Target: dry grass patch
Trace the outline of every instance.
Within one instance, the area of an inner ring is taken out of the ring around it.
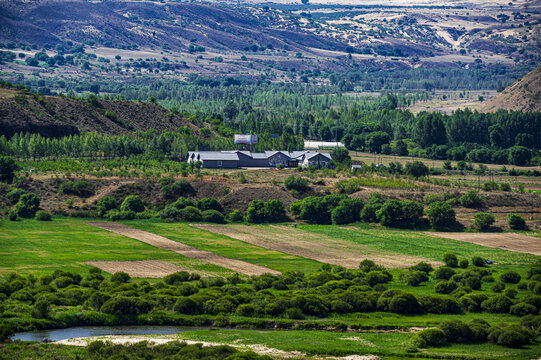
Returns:
[[[390,268],[402,268],[411,266],[427,259],[390,252],[377,250],[369,247],[330,237],[320,234],[316,234],[288,226],[280,225],[225,225],[203,224],[193,224],[192,226],[218,234],[227,236],[258,246],[272,250],[336,265],[340,265],[352,269],[357,268],[361,260],[368,259]]]
[[[86,264],[97,267],[109,273],[124,272],[128,274],[132,277],[143,278],[161,278],[179,271],[186,271],[191,272],[191,271],[164,261],[154,260],[145,260],[141,261],[87,261]]]

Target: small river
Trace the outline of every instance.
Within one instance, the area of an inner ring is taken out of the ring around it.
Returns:
[[[167,326],[88,326],[86,327],[74,327],[63,329],[43,330],[15,333],[11,338],[12,340],[33,341],[43,342],[45,340],[56,341],[74,338],[115,335],[142,335],[171,334],[189,331],[205,329],[210,329],[203,327],[189,327]]]

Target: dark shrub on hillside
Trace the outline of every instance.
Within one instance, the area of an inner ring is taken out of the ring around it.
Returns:
[[[86,197],[90,196],[94,194],[94,187],[91,183],[86,180],[74,181],[76,182],[69,181],[60,185],[59,189],[60,193],[67,194],[71,194],[76,195],[82,197]]]
[[[179,197],[175,202],[170,205],[179,210],[181,210],[188,206],[196,207],[195,206],[195,204],[193,200],[188,198],[183,197]]]
[[[209,210],[215,210],[221,212],[223,212],[223,208],[222,206],[217,199],[213,198],[204,198],[200,200],[198,200],[196,205],[198,209],[202,211]]]
[[[511,325],[494,329],[489,335],[488,338],[491,342],[501,345],[509,347],[520,347],[529,344],[534,340],[534,336],[533,332],[527,329],[515,325]]]
[[[161,219],[176,220],[182,219],[182,215],[181,211],[176,208],[172,206],[167,206],[167,207],[160,211],[158,214]]]
[[[301,177],[297,177],[293,175],[290,175],[284,182],[284,183],[287,189],[291,190],[295,190],[301,192],[305,192],[308,188],[308,180],[305,178]]]
[[[455,290],[458,286],[456,282],[451,280],[447,281],[448,280],[443,280],[438,282],[437,282],[435,286],[435,291],[436,293],[445,294],[449,294]]]
[[[17,203],[22,195],[26,193],[25,192],[24,190],[19,188],[15,188],[6,194],[6,197],[11,204],[13,205]]]
[[[538,309],[538,312],[541,308],[541,298],[540,296],[529,294],[531,295],[527,295],[521,298],[520,301],[534,306]]]
[[[253,316],[255,312],[255,308],[254,305],[250,304],[242,304],[237,307],[236,314],[239,316],[247,317],[251,317]]]
[[[433,328],[428,328],[430,329],[425,329],[421,331],[414,335],[412,342],[415,346],[422,348],[444,346],[447,342],[445,334],[441,329]]]
[[[333,224],[346,224],[354,222],[360,220],[360,213],[365,203],[360,199],[356,198],[347,198],[340,201],[339,205],[331,211],[331,216]]]
[[[230,212],[227,217],[229,221],[234,222],[240,222],[244,221],[244,217],[242,213],[238,210],[234,210]]]
[[[123,272],[117,272],[112,275],[110,280],[113,282],[124,283],[125,283],[129,282],[130,278],[130,277],[127,273]]]
[[[202,217],[202,221],[207,222],[222,224],[225,223],[225,219],[224,215],[220,212],[215,210],[206,210],[201,213]]]
[[[286,215],[284,205],[281,201],[276,199],[272,199],[264,203],[264,216],[266,221],[273,222],[284,220]]]
[[[505,289],[505,283],[498,281],[493,285],[491,289],[495,292],[500,293]]]
[[[493,214],[485,212],[481,212],[474,214],[474,221],[471,227],[481,230],[485,230],[489,228],[495,222],[495,218]]]
[[[40,211],[37,211],[35,216],[36,220],[43,221],[51,221],[52,218],[50,213],[47,212],[43,210],[38,210]]]
[[[14,210],[18,216],[25,218],[30,218],[34,217],[39,207],[40,203],[40,198],[36,194],[32,193],[28,193],[20,196],[20,198],[16,205],[15,204]]]
[[[512,284],[516,284],[520,282],[521,278],[521,277],[517,272],[513,271],[506,271],[500,275],[500,279],[502,282]]]
[[[428,276],[425,272],[413,270],[414,271],[409,271],[401,274],[401,279],[409,285],[412,286],[417,286],[426,281],[430,278]]]
[[[444,266],[438,268],[434,271],[433,276],[436,279],[445,280],[449,280],[456,273],[452,268]]]
[[[448,266],[454,268],[458,267],[458,259],[456,255],[451,253],[445,253],[443,257],[443,262]]]
[[[145,209],[144,205],[139,195],[128,195],[124,200],[121,206],[120,210],[123,211],[132,211],[136,213],[138,213],[144,211]]]
[[[11,221],[16,221],[17,219],[17,215],[16,211],[12,209],[8,213],[8,219]]]
[[[470,342],[478,343],[487,341],[488,336],[491,330],[490,324],[482,319],[472,319],[468,324],[469,327],[473,334],[473,338]]]
[[[508,298],[513,299],[517,297],[518,291],[512,288],[508,288],[503,291],[503,295],[507,296]]]
[[[377,220],[376,212],[378,211],[385,202],[385,200],[381,194],[376,192],[370,194],[367,202],[363,208],[360,214],[361,220],[368,222],[376,222]]]
[[[541,315],[526,315],[520,319],[520,325],[530,330],[535,330],[540,328],[541,326]]]
[[[426,212],[428,218],[432,227],[437,230],[446,228],[451,226],[456,223],[456,219],[455,212],[449,204],[445,202],[435,202],[430,204]]]
[[[527,229],[526,223],[524,219],[519,215],[517,214],[511,213],[507,215],[507,222],[510,228],[516,230],[523,230]]]
[[[64,288],[75,283],[75,281],[70,277],[67,276],[63,276],[58,278],[54,281],[56,287],[60,289],[63,288]]]
[[[459,266],[464,269],[465,269],[469,266],[469,262],[468,259],[461,259],[459,262]]]
[[[481,306],[483,310],[493,313],[507,313],[513,304],[512,300],[503,295],[496,295],[490,297],[486,300],[482,302]]]
[[[483,206],[484,204],[484,200],[474,191],[476,190],[469,190],[467,193],[459,198],[459,201],[462,206],[470,208],[479,208]]]
[[[421,271],[426,273],[427,274],[428,274],[434,270],[432,266],[432,265],[429,264],[425,262],[421,262],[409,268],[411,270]]]
[[[161,188],[161,192],[164,198],[169,199],[173,199],[178,197],[190,191],[191,187],[190,183],[185,179],[181,179],[173,183],[165,181]]]
[[[117,206],[116,199],[112,197],[107,196],[100,199],[97,204],[97,215],[100,217],[105,217],[107,213],[111,210],[116,209]]]
[[[384,270],[384,267],[376,264],[373,260],[365,259],[361,261],[359,265],[359,269],[364,272],[367,273],[371,271],[379,271]]]
[[[392,280],[392,275],[386,271],[372,271],[368,272],[365,278],[366,282],[371,286],[373,286],[377,284],[381,284],[386,283]]]
[[[393,199],[391,199],[386,201],[376,213],[377,218],[383,226],[390,226],[398,224],[402,220],[404,213],[400,201]]]
[[[189,221],[201,221],[202,217],[200,210],[197,208],[192,206],[188,206],[181,210],[181,215],[184,220]]]
[[[403,213],[403,217],[401,221],[408,226],[414,226],[419,223],[420,220],[423,215],[424,208],[422,204],[418,202],[411,200],[402,200],[401,203]]]
[[[462,310],[460,304],[454,299],[450,297],[446,297],[437,295],[426,295],[418,298],[418,300],[425,312],[437,314],[461,314]]]

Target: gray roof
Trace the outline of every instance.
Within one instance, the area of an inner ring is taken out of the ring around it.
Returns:
[[[281,153],[286,156],[289,157],[291,157],[290,156],[289,152],[285,151],[265,151],[267,158],[269,158],[279,153]]]
[[[198,152],[201,161],[210,160],[231,160],[238,161],[239,159],[237,153],[231,153],[216,151],[206,151],[202,152]]]
[[[266,153],[252,153],[252,158],[255,159],[267,159],[267,157]]]
[[[304,157],[307,152],[305,151],[292,151],[294,152],[290,152],[290,157],[296,159]]]
[[[331,160],[331,157],[329,153],[310,152],[309,152],[306,153],[306,158],[309,159],[310,159],[318,155],[321,155]]]

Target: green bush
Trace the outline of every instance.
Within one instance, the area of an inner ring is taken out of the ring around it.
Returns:
[[[215,210],[219,212],[223,212],[223,208],[222,206],[217,199],[213,198],[204,198],[200,200],[198,200],[196,205],[198,209],[202,211],[209,210]]]
[[[469,326],[465,323],[459,320],[447,320],[442,323],[439,327],[444,333],[447,341],[454,343],[467,343],[472,342],[474,338],[473,333]]]
[[[474,256],[473,258],[472,256],[472,264],[477,267],[484,267],[486,265],[485,262],[485,261],[482,257],[478,256]]]
[[[139,213],[144,211],[145,209],[144,205],[139,195],[128,195],[124,200],[122,204],[120,209],[122,212],[127,211],[132,211],[136,213]]]
[[[100,199],[97,204],[97,215],[100,217],[105,217],[108,212],[113,209],[116,209],[117,206],[116,199],[112,197],[107,196]]]
[[[459,198],[459,201],[462,206],[470,208],[479,208],[483,206],[484,204],[484,200],[473,190],[469,190],[468,192]]]
[[[76,182],[69,181],[61,184],[59,188],[59,192],[63,194],[71,194],[76,195],[82,197],[86,197],[90,196],[94,194],[94,186],[89,181],[85,180],[75,181]]]
[[[507,216],[507,222],[510,228],[514,230],[526,230],[527,228],[525,220],[519,215],[513,213],[509,213]]]
[[[503,282],[499,281],[500,282],[496,282],[492,287],[492,291],[499,293],[501,293],[505,288],[505,284]]]
[[[284,220],[286,216],[284,205],[281,201],[276,199],[272,199],[264,203],[263,214],[264,212],[264,218],[269,222],[276,222]]]
[[[418,299],[425,312],[439,314],[459,314],[463,313],[462,309],[458,301],[450,297],[443,296],[437,295],[427,295],[421,296]]]
[[[202,219],[204,222],[208,222],[221,224],[225,223],[225,219],[223,214],[220,212],[215,210],[209,209],[210,210],[206,210],[201,213]]]
[[[38,210],[40,203],[40,198],[36,194],[32,193],[22,194],[16,205],[15,204],[14,210],[18,216],[25,218],[33,218]]]
[[[436,283],[435,287],[435,291],[436,293],[445,294],[449,294],[455,290],[458,286],[456,282],[451,280],[441,280]]]
[[[201,221],[202,219],[202,215],[199,209],[195,207],[191,206],[188,206],[181,210],[181,215],[183,219],[190,222],[193,221]]]
[[[422,330],[413,336],[412,343],[416,346],[421,348],[432,347],[437,347],[446,345],[447,342],[445,334],[441,329],[435,328],[431,328]]]
[[[408,271],[405,273],[401,274],[401,279],[409,285],[412,286],[417,286],[426,281],[429,279],[427,273],[420,271],[412,270],[414,271]]]
[[[393,297],[389,304],[389,311],[400,314],[416,314],[424,312],[422,308],[415,296],[409,293],[402,292],[398,294]]]
[[[431,224],[434,229],[439,230],[444,229],[451,226],[456,223],[456,217],[455,212],[449,204],[444,202],[435,202],[430,204],[426,212],[428,218]]]
[[[512,300],[507,297],[503,295],[496,295],[490,297],[486,300],[482,302],[481,306],[483,310],[492,313],[507,313],[513,304]]]
[[[475,214],[474,215],[474,220],[472,226],[472,227],[476,228],[480,230],[485,230],[489,228],[495,222],[495,218],[493,214],[485,212],[480,212]]]
[[[193,315],[198,314],[200,313],[202,309],[200,305],[195,301],[192,298],[183,296],[179,297],[175,304],[173,309],[177,312],[182,314]]]
[[[452,268],[454,268],[458,267],[458,259],[456,255],[451,253],[445,253],[443,257],[443,262],[448,266]]]
[[[181,211],[176,208],[172,206],[167,206],[167,207],[160,211],[158,214],[161,219],[178,220],[182,218],[182,214]]]
[[[123,272],[116,272],[111,276],[111,280],[112,282],[125,283],[129,282],[130,278],[130,277],[127,273]]]
[[[35,216],[36,220],[43,221],[51,221],[52,219],[51,214],[43,210],[38,210],[40,211],[37,211]]]
[[[427,274],[428,274],[434,270],[432,266],[428,263],[424,262],[421,262],[417,264],[410,267],[409,269],[412,270],[421,271],[426,273]]]
[[[17,214],[15,210],[10,210],[8,213],[8,217],[10,221],[16,221],[17,219]]]
[[[195,206],[195,204],[193,200],[188,198],[180,197],[175,201],[175,202],[171,204],[171,206],[179,210],[181,210],[188,206],[196,207]]]
[[[534,315],[538,313],[536,312],[538,311],[536,307],[532,305],[524,303],[518,303],[516,304],[511,306],[509,311],[511,315],[522,317],[530,314]]]
[[[527,329],[515,325],[511,325],[494,329],[489,335],[488,338],[491,342],[508,347],[512,347],[514,348],[519,347],[530,344],[534,340],[534,336],[533,332]]]
[[[433,275],[435,279],[448,280],[456,273],[452,268],[444,266],[440,266],[442,267],[437,268],[434,273]]]
[[[468,259],[461,259],[459,263],[459,266],[464,269],[465,269],[469,266],[469,262]]]
[[[520,282],[521,278],[520,274],[519,274],[515,271],[506,271],[500,275],[500,280],[505,283],[512,284],[516,284]]]
[[[190,280],[190,275],[189,273],[185,271],[180,271],[182,272],[178,272],[165,276],[163,279],[164,282],[169,285],[177,285]]]
[[[365,203],[361,199],[355,198],[346,198],[341,200],[338,206],[332,210],[331,215],[332,220],[333,224],[346,224],[354,222],[360,220],[360,213]]]
[[[229,213],[227,217],[229,221],[234,222],[240,222],[244,221],[244,217],[242,213],[238,210],[233,210],[233,211]]]
[[[11,204],[14,205],[18,202],[20,198],[25,192],[24,190],[19,188],[15,188],[7,193],[6,196],[6,197]]]
[[[295,190],[301,192],[305,192],[308,188],[308,181],[306,178],[300,177],[295,177],[294,175],[290,175],[284,182],[284,183],[287,189],[291,190]]]

